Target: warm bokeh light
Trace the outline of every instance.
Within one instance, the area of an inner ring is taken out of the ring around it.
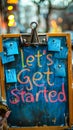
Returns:
[[[54,19],[50,21],[50,27],[51,25],[50,29],[51,28],[50,32],[62,32],[62,30],[61,26],[58,25],[56,19],[55,21]]]
[[[9,19],[8,23],[8,27],[9,26],[12,27],[10,26],[15,26],[15,22],[14,15],[12,14],[8,16],[8,21]]]
[[[8,26],[11,27],[16,25],[16,22],[12,20],[8,22]]]
[[[52,27],[57,27],[56,21],[55,20],[51,20],[51,23]]]
[[[10,4],[17,4],[18,2],[18,0],[7,0],[7,3]]]
[[[14,15],[12,14],[8,16],[8,20],[10,20],[14,19]]]
[[[58,19],[58,23],[62,23],[63,22],[63,18],[59,17]]]
[[[9,10],[13,10],[13,6],[8,6],[8,10],[11,11]]]

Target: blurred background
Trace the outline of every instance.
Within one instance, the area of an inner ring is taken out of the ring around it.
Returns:
[[[34,21],[38,22],[38,31],[39,33],[50,32],[70,32],[70,33],[73,38],[73,1],[71,0],[0,0],[0,32],[1,34],[12,33],[30,33],[30,24],[33,20]]]
[[[72,44],[73,45],[73,0],[0,0],[0,34],[15,33],[29,33],[31,32],[30,23],[34,21],[38,23],[38,31],[39,33],[54,32],[69,32],[71,34],[71,38]],[[72,65],[73,63],[73,46],[72,47]]]

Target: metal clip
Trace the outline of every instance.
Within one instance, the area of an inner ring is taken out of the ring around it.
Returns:
[[[30,25],[31,29],[32,29],[31,34],[31,41],[30,42],[35,44],[39,44],[39,39],[37,33],[37,29],[36,31],[38,24],[36,22],[32,22]]]
[[[23,39],[21,35],[20,38],[20,44],[21,42],[20,46],[23,47],[24,45],[25,43],[26,45],[26,39]]]
[[[37,32],[37,28],[38,24],[36,22],[32,22],[30,25],[31,29],[31,34],[25,34],[22,36],[21,34],[19,41],[20,39],[20,45],[19,43],[20,47],[27,46],[41,45],[47,45],[47,43],[46,34],[40,34],[40,36]],[[25,35],[25,39],[24,37]]]

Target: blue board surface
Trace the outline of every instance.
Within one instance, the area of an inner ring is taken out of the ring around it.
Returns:
[[[5,83],[6,91],[7,103],[11,111],[11,114],[8,120],[8,124],[11,126],[17,126],[15,127],[22,126],[26,127],[31,126],[41,126],[45,125],[50,126],[64,126],[68,124],[68,112],[69,114],[68,105],[68,81],[67,62],[67,58],[59,58],[55,57],[55,53],[58,53],[55,51],[49,51],[48,49],[48,45],[44,46],[45,45],[41,46],[31,46],[25,47],[19,49],[19,54],[17,55],[15,55],[15,62],[12,62],[4,66],[4,70],[13,69],[17,70],[16,71],[17,82],[15,83]],[[66,37],[58,37],[58,38],[61,42],[60,46],[62,46],[66,48]],[[57,71],[57,65],[59,64],[60,71]],[[67,117],[67,122],[65,121],[65,117]],[[51,37],[54,38],[55,40],[55,37]],[[62,66],[62,70],[61,68]]]

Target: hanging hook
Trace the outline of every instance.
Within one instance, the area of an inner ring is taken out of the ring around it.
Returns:
[[[31,41],[30,42],[35,44],[35,43],[39,44],[39,40],[37,32],[37,28],[38,24],[36,22],[32,22],[30,25],[31,29],[32,29],[31,34]]]

